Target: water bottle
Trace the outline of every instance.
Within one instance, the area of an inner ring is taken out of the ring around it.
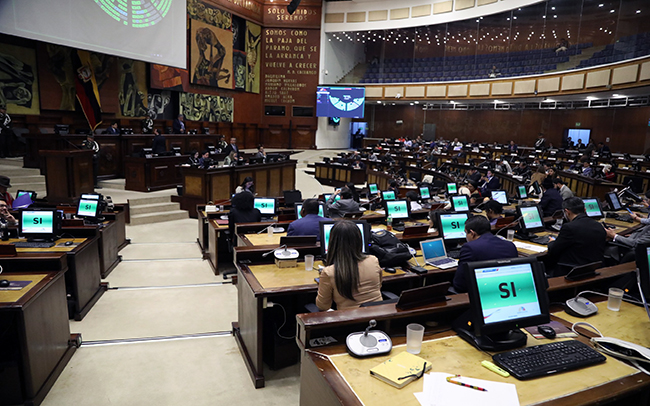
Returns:
[[[387,219],[387,230],[390,231],[392,230],[392,216],[389,215]]]

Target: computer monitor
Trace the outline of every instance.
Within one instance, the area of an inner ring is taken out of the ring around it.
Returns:
[[[385,201],[386,216],[389,217],[389,216],[394,220],[399,220],[408,219],[410,216],[410,206],[408,201],[404,200],[395,200],[391,201]]]
[[[302,209],[303,203],[298,201],[295,205],[296,219],[301,219],[302,217],[300,213]],[[319,202],[319,211],[318,215],[322,217],[326,217],[325,212],[325,205],[323,202]]]
[[[638,273],[638,282],[641,298],[649,318],[650,318],[650,242],[636,245],[635,252],[636,262]]]
[[[503,205],[508,205],[508,200],[506,191],[502,190],[493,190],[495,191],[491,191],[491,198],[496,201]]]
[[[459,195],[454,195],[450,196],[450,199],[452,211],[459,212],[465,212],[469,211],[469,200],[467,196],[463,194]]]
[[[325,201],[329,201],[329,200],[332,195],[331,193],[329,194],[323,194],[323,197]],[[341,198],[340,194],[335,197],[335,201],[337,201],[341,199]]]
[[[531,186],[532,186],[535,194],[539,195],[542,193],[541,188],[538,182],[539,181],[534,181]]]
[[[254,200],[254,208],[258,209],[262,215],[262,217],[266,217],[266,218],[275,216],[276,212],[276,200],[273,198],[257,198],[257,196]]]
[[[302,194],[300,190],[285,190],[284,192],[283,190],[284,203],[285,207],[293,207],[296,202],[298,202],[302,201]]]
[[[595,219],[599,219],[603,217],[603,215],[598,199],[594,198],[582,198],[585,208],[585,212],[588,217]]]
[[[27,194],[32,201],[36,199],[37,194],[38,193],[34,191],[22,190],[18,190],[16,194],[15,200],[16,199],[17,199],[23,195]]]
[[[421,199],[426,200],[431,198],[430,191],[428,186],[421,186],[419,189]]]
[[[101,195],[99,194],[82,194],[80,198],[82,199],[86,199],[99,200],[101,199]]]
[[[525,185],[518,185],[517,188],[518,199],[525,199],[528,197],[527,193],[527,189]]]
[[[466,240],[465,227],[465,223],[469,217],[469,213],[452,213],[448,214],[440,213],[438,217],[438,231],[447,244],[457,244]]]
[[[521,222],[522,234],[526,235],[527,234],[533,232],[543,231],[545,229],[543,219],[543,215],[541,210],[538,205],[521,205],[517,207],[517,217],[521,218]]]
[[[249,164],[253,165],[254,164],[259,164],[263,163],[265,158],[261,157],[252,157],[250,158],[249,159]]]
[[[618,198],[617,194],[615,192],[611,192],[606,194],[606,200],[610,209],[610,210],[614,211],[621,210],[623,207]]]
[[[382,191],[382,199],[385,201],[389,201],[394,200],[396,199],[396,195],[394,191]]]
[[[456,194],[458,193],[457,186],[457,184],[455,183],[447,183],[447,194],[451,195]]]
[[[544,324],[550,322],[549,299],[546,291],[547,285],[543,264],[539,263],[535,257],[528,257],[472,262],[468,263],[467,268],[468,293],[470,301],[470,311],[454,323],[454,329],[460,336],[484,351],[501,351],[524,346],[526,342],[526,335],[518,328]]]
[[[101,211],[100,208],[100,201],[97,199],[89,199],[81,198],[79,201],[76,216],[78,217],[90,219],[96,219],[99,215]]]
[[[320,231],[320,237],[321,255],[325,258],[328,250],[330,233],[333,227],[336,223],[336,221],[322,221],[319,223]],[[361,232],[362,236],[362,252],[367,253],[369,252],[371,229],[370,224],[364,220],[345,220],[354,222]]]
[[[373,184],[375,183],[371,184],[368,184],[368,190],[369,194],[374,195],[376,195],[379,191],[377,184]]]
[[[52,241],[56,238],[61,226],[61,213],[55,209],[24,209],[20,211],[20,235],[26,237],[30,241]]]

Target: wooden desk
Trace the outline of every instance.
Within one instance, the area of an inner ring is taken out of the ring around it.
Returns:
[[[66,291],[70,296],[69,317],[79,321],[83,318],[109,286],[105,283],[101,283],[101,278],[99,252],[99,237],[92,238],[58,239],[54,247],[48,248],[17,248],[17,257],[0,257],[0,264],[6,270],[12,272],[26,272],[43,269],[62,271],[69,270],[65,273]],[[0,242],[0,244],[9,244],[20,240],[14,239]],[[75,244],[69,246],[62,245],[67,241],[71,241]],[[52,267],[43,268],[48,265]]]
[[[3,273],[1,278],[13,281],[30,281],[29,285],[19,291],[0,290],[0,324],[2,331],[0,338],[0,405],[39,405],[47,394],[75,351],[80,340],[80,335],[71,335],[68,318],[64,272],[26,272],[17,274]]]
[[[512,377],[504,378],[482,367],[480,361],[491,358],[452,333],[448,332],[432,336],[424,341],[419,356],[434,362],[432,371],[452,373],[493,381],[515,384],[521,405],[591,405],[631,395],[640,390],[647,390],[650,386],[650,377],[610,356],[605,363],[574,371],[520,382]],[[389,355],[363,359],[356,359],[347,354],[343,345],[315,350],[306,350],[301,360],[301,385],[300,402],[301,406],[352,405],[419,405],[413,393],[423,391],[423,380],[418,380],[401,389],[397,389],[371,376],[368,372],[371,368],[405,350],[405,337],[395,337],[393,349]],[[527,345],[536,345],[548,340],[537,340],[529,337]]]
[[[315,177],[320,183],[332,186],[341,187],[350,182],[357,184],[364,184],[366,180],[366,169],[355,169],[348,165],[332,163],[315,162]]]
[[[279,268],[274,264],[244,264],[251,258],[255,258],[256,252],[250,253],[252,247],[237,247],[236,252],[236,265],[238,269],[237,287],[238,293],[238,321],[233,324],[233,334],[238,344],[256,388],[264,387],[265,381],[263,370],[263,362],[284,366],[298,362],[298,349],[292,339],[276,343],[276,331],[279,326],[274,327],[273,318],[266,309],[267,301],[282,304],[288,325],[292,325],[295,314],[303,312],[305,303],[314,303],[315,297],[318,287],[314,280],[318,275],[317,271],[304,271],[304,262],[299,262],[296,268]],[[383,273],[383,287],[388,285],[406,288],[422,285],[419,275],[398,270],[396,274]],[[299,248],[302,260],[303,252],[309,252],[310,248]],[[316,261],[316,266],[321,262]]]
[[[182,183],[183,179],[180,166],[188,161],[189,155],[181,155],[179,156],[163,156],[147,158],[143,157],[124,157],[124,163],[126,183],[125,189],[144,192],[148,192],[158,190],[175,188]]]
[[[283,196],[283,190],[295,190],[295,171],[297,160],[287,160],[280,162],[215,168],[209,170],[187,167],[181,167],[183,179],[183,196],[173,196],[172,200],[180,203],[183,210],[188,210],[192,219],[197,217],[196,209],[197,205],[203,205],[210,201],[228,200],[235,191],[236,187],[241,184],[246,177],[252,177],[255,184],[255,190],[258,196],[273,197]]]

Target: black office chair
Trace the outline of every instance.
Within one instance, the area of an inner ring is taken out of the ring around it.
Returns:
[[[357,212],[352,212],[344,213],[343,218],[346,219],[360,219],[364,214],[364,212],[363,211],[359,211]]]
[[[581,265],[575,265],[559,263],[557,265],[557,272],[553,272],[553,276],[565,276],[566,279],[571,280],[577,280],[597,275],[596,270],[603,266],[603,261],[599,261]]]
[[[370,302],[362,304],[360,307],[366,307],[379,305],[389,303],[395,303],[399,298],[399,296],[391,292],[385,291],[381,291],[382,296],[383,300],[382,301]],[[315,303],[309,303],[304,306],[308,313],[320,312],[321,310],[317,307]],[[333,303],[334,307],[336,305]]]

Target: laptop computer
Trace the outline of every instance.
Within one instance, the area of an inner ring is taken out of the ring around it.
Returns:
[[[442,269],[446,269],[458,266],[458,261],[448,257],[443,239],[441,238],[432,240],[422,241],[420,243],[421,250],[426,264]]]

